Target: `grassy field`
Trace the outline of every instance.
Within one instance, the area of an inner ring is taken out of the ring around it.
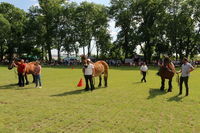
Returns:
[[[110,69],[109,76],[108,88],[101,88],[97,89],[92,92],[85,92],[81,90],[85,87],[77,88],[76,86],[82,76],[81,69],[61,68],[43,68],[42,77],[43,88],[34,88],[34,84],[31,84],[23,88],[13,85],[18,81],[14,71],[14,70],[9,71],[6,67],[0,67],[0,133],[28,133],[32,132],[39,133],[63,133],[67,132],[72,133],[76,133],[80,132],[87,133],[127,133],[131,132],[136,133],[196,133],[200,132],[200,88],[199,81],[200,69],[196,69],[191,75],[189,80],[190,90],[190,95],[185,98],[185,87],[182,96],[176,95],[179,93],[178,86],[176,82],[176,76],[173,80],[173,93],[161,92],[159,91],[160,83],[160,78],[154,74],[158,71],[155,69],[151,69],[147,76],[147,83],[139,83],[141,76],[137,68],[129,68],[127,67]],[[98,80],[96,77],[96,86]],[[31,75],[28,79],[32,79]]]

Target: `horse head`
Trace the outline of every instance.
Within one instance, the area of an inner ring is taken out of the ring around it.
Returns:
[[[81,61],[83,65],[87,67],[88,63],[88,60],[86,55],[81,55]]]
[[[10,70],[11,70],[16,66],[13,64],[18,64],[18,59],[14,59],[9,63],[8,68]]]
[[[169,65],[167,64],[171,63],[171,59],[169,57],[165,57],[164,60],[164,66]]]

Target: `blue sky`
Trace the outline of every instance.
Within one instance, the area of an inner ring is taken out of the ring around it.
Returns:
[[[7,2],[12,4],[19,8],[24,9],[22,10],[28,11],[29,7],[33,5],[37,5],[38,4],[38,0],[0,0],[0,2]],[[70,0],[68,1],[73,1],[79,3],[83,1],[93,2],[96,3],[100,4],[109,5],[110,1],[111,0]]]

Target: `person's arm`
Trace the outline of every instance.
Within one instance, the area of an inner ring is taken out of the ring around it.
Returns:
[[[190,63],[190,68],[189,72],[191,72],[195,69],[194,68]]]
[[[23,69],[24,67],[23,71],[23,75],[25,75],[26,69],[26,65],[23,65]]]
[[[18,67],[17,63],[16,65],[14,61],[13,60],[12,64],[16,67]]]

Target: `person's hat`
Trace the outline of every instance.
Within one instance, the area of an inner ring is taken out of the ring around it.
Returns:
[[[92,60],[88,59],[86,60],[90,62]]]

